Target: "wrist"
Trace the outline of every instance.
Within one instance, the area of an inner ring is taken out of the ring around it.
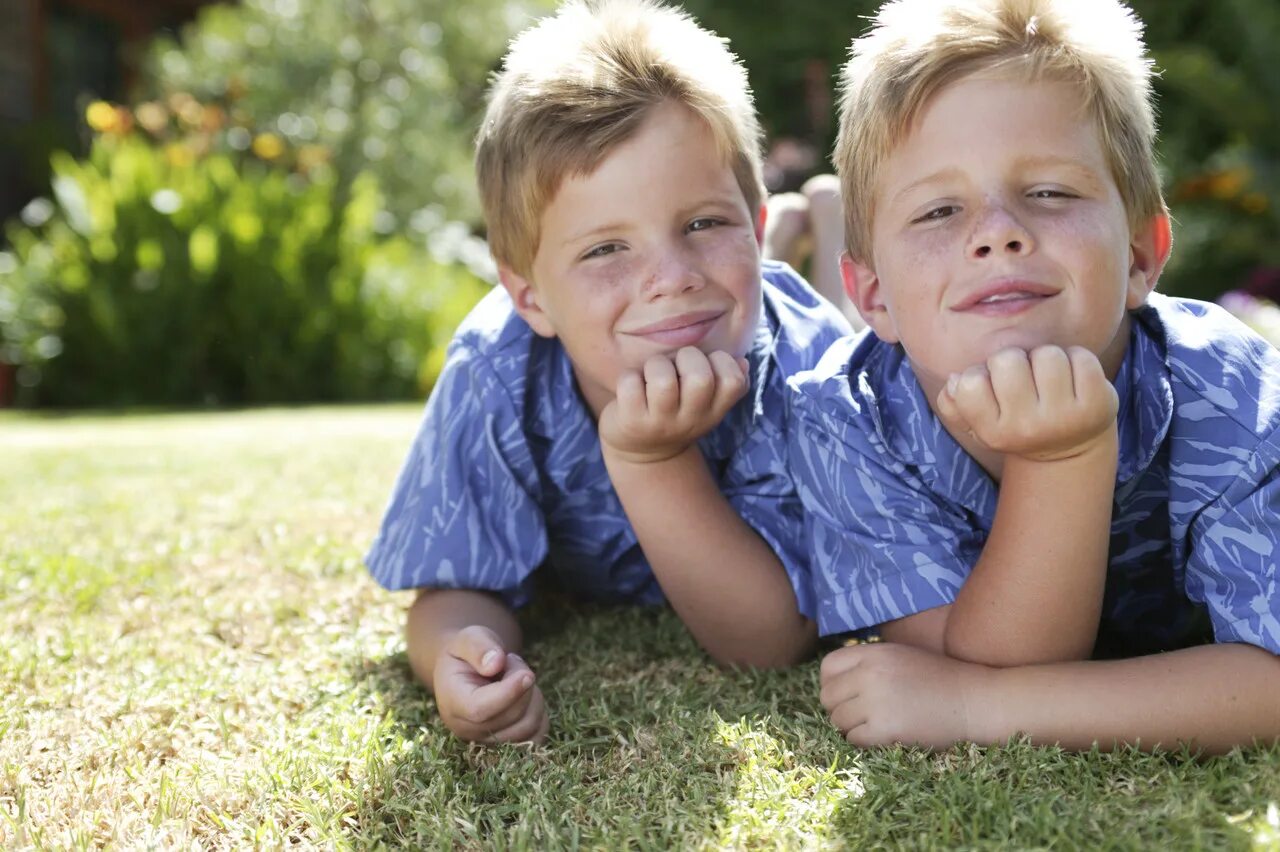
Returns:
[[[650,468],[654,465],[659,465],[679,460],[692,454],[699,454],[695,443],[681,443],[641,449],[624,449],[613,446],[607,440],[601,439],[602,455],[607,468],[611,471],[633,468]]]
[[[964,714],[967,740],[983,745],[997,745],[1005,743],[1014,732],[1009,729],[1009,721],[1005,712],[1005,703],[999,695],[999,684],[1006,670],[974,663],[967,663],[962,673],[959,696]]]
[[[1021,454],[1009,453],[1006,457],[1005,466],[1044,466],[1059,469],[1070,467],[1086,468],[1092,472],[1115,467],[1118,461],[1119,442],[1116,422],[1112,421],[1108,427],[1096,435],[1074,446],[1053,451],[1034,451]]]

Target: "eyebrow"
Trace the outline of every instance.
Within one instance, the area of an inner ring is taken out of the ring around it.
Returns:
[[[609,223],[570,236],[561,242],[563,247],[582,242],[589,241],[607,233],[621,230],[625,226],[621,223]]]
[[[1096,170],[1085,162],[1076,158],[1054,155],[1023,156],[1014,162],[1015,168],[1020,171],[1043,167],[1067,167],[1097,187],[1101,185],[1101,180]],[[930,183],[940,182],[964,177],[962,170],[954,167],[948,167],[928,175],[913,182],[897,192],[891,200],[891,205],[912,191]]]
[[[928,184],[957,178],[962,176],[961,170],[954,167],[949,167],[930,174],[911,183],[897,192],[890,201],[890,204],[896,203],[904,196],[916,189]]]
[[[1040,156],[1028,156],[1019,158],[1016,164],[1018,168],[1024,169],[1043,167],[1066,167],[1076,172],[1082,177],[1097,185],[1100,181],[1100,177],[1096,170],[1086,162],[1076,158],[1052,155],[1042,155]]]

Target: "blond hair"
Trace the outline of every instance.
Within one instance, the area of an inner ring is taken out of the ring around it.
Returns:
[[[871,263],[871,236],[877,175],[894,146],[901,142],[930,98],[946,85],[972,73],[983,71],[1019,73],[1029,79],[1077,83],[1085,98],[1086,108],[1097,125],[1109,167],[1134,229],[1165,209],[1154,159],[1155,119],[1151,98],[1152,65],[1142,42],[1142,23],[1118,0],[892,0],[879,9],[870,32],[853,41],[850,58],[842,74],[839,130],[834,157],[844,199],[846,243],[851,256]]]
[[[667,101],[681,104],[702,118],[710,129],[719,152],[733,172],[753,216],[764,198],[760,154],[760,132],[746,73],[723,39],[698,26],[686,13],[647,0],[573,0],[514,39],[491,88],[487,112],[477,138],[476,173],[493,257],[526,276],[538,248],[541,215],[566,176],[590,174],[613,149],[634,135],[652,108]]]

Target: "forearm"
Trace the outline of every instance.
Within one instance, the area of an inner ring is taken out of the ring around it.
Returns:
[[[768,667],[790,665],[811,653],[816,640],[816,627],[800,613],[786,571],[770,547],[735,511],[718,488],[696,445],[667,461],[638,465],[605,456],[613,484],[643,551],[667,597],[697,641],[713,657],[722,663]]]
[[[1096,637],[1106,578],[1116,459],[1114,438],[1081,458],[1045,463],[1011,458],[1006,461],[993,528],[979,559],[950,609],[945,630],[945,650],[953,657],[1001,667],[1089,658]]]
[[[452,635],[469,626],[481,626],[492,630],[501,640],[506,651],[519,652],[522,638],[518,623],[510,609],[497,598],[485,592],[470,590],[423,590],[410,608],[406,626],[407,651],[411,668],[416,678],[430,690],[432,686],[433,674],[440,651]]]
[[[1076,751],[1097,745],[1105,750],[1129,743],[1147,749],[1176,747],[1183,742],[1210,753],[1221,753],[1237,746],[1280,739],[1280,658],[1252,645],[1220,644],[1125,660],[1086,662],[982,670],[977,686],[965,694],[976,741],[991,744],[1002,743],[1015,734],[1026,733],[1038,744],[1057,744]]]

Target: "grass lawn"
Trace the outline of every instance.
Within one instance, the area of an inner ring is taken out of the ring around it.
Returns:
[[[406,597],[380,591],[360,565],[417,419],[417,406],[129,416],[0,417],[0,848],[84,847],[411,846],[436,848],[681,847],[1014,847],[1117,848],[1280,847],[1280,749],[1256,750],[1198,762],[1178,755],[1073,754],[1021,744],[995,749],[964,747],[934,756],[912,750],[854,751],[829,728],[817,704],[817,663],[784,673],[725,673],[704,659],[669,612],[586,607],[551,600],[529,612],[529,653],[554,716],[546,747],[472,748],[451,739],[436,719],[432,700],[410,683],[399,630]]]

